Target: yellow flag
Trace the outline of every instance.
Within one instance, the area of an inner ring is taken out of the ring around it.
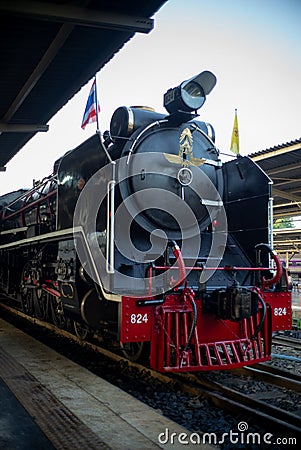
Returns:
[[[237,113],[237,109],[235,109],[235,114],[233,130],[232,134],[231,145],[230,149],[233,153],[238,154],[239,154],[239,139],[238,124]]]

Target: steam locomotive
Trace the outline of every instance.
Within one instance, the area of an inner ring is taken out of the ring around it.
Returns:
[[[7,296],[21,303],[24,313],[46,320],[51,320],[60,328],[72,323],[77,335],[82,338],[92,331],[111,342],[116,342],[128,359],[137,360],[145,348],[149,353],[151,368],[160,371],[204,371],[234,368],[270,360],[272,331],[291,328],[292,312],[286,270],[269,244],[271,199],[271,181],[251,159],[240,155],[222,164],[214,140],[214,130],[211,125],[198,119],[198,112],[216,83],[216,77],[208,70],[165,92],[164,103],[167,113],[163,114],[146,107],[119,107],[113,114],[109,129],[102,137],[99,132],[56,161],[52,175],[35,184],[32,189],[16,191],[0,197],[0,287]]]

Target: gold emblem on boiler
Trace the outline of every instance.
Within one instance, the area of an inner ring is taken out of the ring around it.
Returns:
[[[203,165],[206,159],[200,158],[195,158],[193,155],[193,139],[192,134],[189,128],[185,128],[182,132],[179,139],[180,145],[180,149],[178,155],[169,154],[167,153],[163,153],[164,157],[170,162],[175,164],[179,164],[185,167],[190,165],[197,166]]]

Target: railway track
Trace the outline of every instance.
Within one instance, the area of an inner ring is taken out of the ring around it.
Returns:
[[[255,423],[259,423],[270,429],[288,433],[296,433],[301,434],[301,417],[273,406],[266,402],[253,398],[249,395],[243,393],[226,386],[224,384],[204,378],[200,378],[195,375],[187,374],[183,375],[179,374],[173,374],[173,378],[175,377],[182,380],[182,384],[181,388],[186,392],[196,396],[198,395],[207,397],[216,406],[233,413],[242,415],[251,419]]]
[[[82,346],[89,348],[98,353],[118,363],[133,367],[142,372],[147,371],[151,377],[158,380],[163,383],[167,383],[175,389],[195,398],[206,398],[212,405],[223,410],[228,411],[235,415],[260,424],[270,430],[274,430],[291,435],[301,434],[301,417],[292,413],[271,405],[267,402],[252,397],[222,384],[214,380],[210,380],[205,374],[201,375],[187,374],[164,374],[156,372],[135,362],[130,362],[124,357],[100,346],[96,343],[81,340],[76,336],[68,331],[59,329],[54,325],[26,315],[22,312],[16,310],[5,304],[1,304],[1,307],[10,313],[25,319],[39,326],[49,330]],[[290,389],[299,394],[301,391],[301,382],[300,377],[295,374],[288,373],[284,373],[278,369],[262,364],[255,367],[247,367],[237,370],[235,374],[251,376],[256,381],[263,382]]]
[[[273,344],[275,344],[289,347],[300,351],[301,349],[301,339],[298,339],[281,335],[278,335],[273,337]]]
[[[247,376],[252,376],[254,380],[263,381],[279,387],[290,389],[298,393],[301,393],[301,375],[270,365],[263,364],[259,364],[253,366],[236,369],[236,373]]]

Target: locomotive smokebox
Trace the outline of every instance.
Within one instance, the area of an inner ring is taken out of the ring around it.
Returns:
[[[154,116],[154,121],[146,126],[138,128],[124,146],[118,168],[120,190],[124,203],[130,214],[141,227],[149,232],[153,232],[157,229],[164,230],[168,238],[181,239],[183,229],[187,232],[198,233],[212,223],[222,205],[223,183],[221,173],[221,164],[218,158],[218,154],[211,140],[200,127],[201,122],[190,122],[184,123],[179,127],[172,126],[167,118],[159,119]]]

